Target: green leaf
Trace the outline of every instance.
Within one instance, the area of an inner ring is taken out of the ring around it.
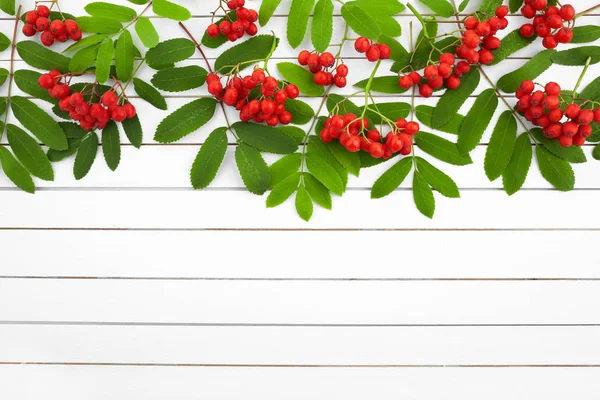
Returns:
[[[75,160],[73,170],[74,176],[78,181],[87,175],[96,157],[98,149],[98,136],[93,132],[89,132],[81,141]]]
[[[585,43],[594,42],[600,38],[600,27],[596,25],[590,25],[586,26],[581,26],[573,28],[573,40],[569,43]]]
[[[72,72],[84,72],[95,63],[97,55],[98,50],[98,46],[91,46],[89,47],[83,48],[74,54],[69,64],[69,70]]]
[[[109,35],[103,34],[95,34],[86,37],[76,42],[75,42],[64,50],[63,53],[82,48],[91,46],[102,42],[109,37]]]
[[[141,5],[143,5],[147,3],[149,1],[145,0],[126,0],[134,4]]]
[[[187,20],[191,18],[191,14],[186,8],[179,5],[166,0],[154,0],[152,4],[154,13],[160,16],[177,21],[183,21]]]
[[[470,1],[471,0],[463,0],[460,4],[458,8],[459,13],[460,12],[464,11],[464,10],[468,5]]]
[[[325,186],[332,192],[341,197],[345,189],[344,186],[345,186],[340,176],[334,168],[324,160],[315,154],[308,152],[306,155],[306,164],[309,171]]]
[[[65,133],[68,139],[73,139],[77,138],[80,139],[84,137],[87,133],[78,123],[70,122],[59,122],[58,124]]]
[[[352,153],[347,150],[337,141],[333,141],[329,143],[328,142],[327,146],[332,154],[341,165],[350,173],[355,176],[359,176],[361,167],[360,160],[358,153]]]
[[[298,215],[304,220],[308,222],[311,218],[313,213],[313,203],[311,198],[305,187],[302,184],[298,189],[295,200],[295,204]]]
[[[259,22],[261,26],[265,26],[268,21],[270,20],[276,9],[278,7],[282,0],[262,0],[260,8],[258,13],[259,15]]]
[[[412,169],[413,165],[411,156],[403,158],[383,174],[374,184],[371,191],[371,199],[377,199],[382,198],[389,195],[399,187]]]
[[[434,50],[430,40],[424,40],[413,53],[409,53],[403,56],[398,58],[392,67],[392,72],[409,71],[411,66],[414,70],[419,70],[425,68],[430,60],[434,62],[439,61],[440,53]],[[435,43],[436,48],[443,48],[447,52],[454,52],[457,46],[457,42],[455,37],[451,36],[436,42]]]
[[[407,90],[399,86],[399,82],[398,75],[391,76],[387,76],[377,77],[373,79],[371,85],[370,90],[381,93],[392,94],[400,94],[406,92]],[[365,79],[355,84],[354,86],[360,88],[365,89],[370,79]]]
[[[201,42],[202,45],[209,48],[217,48],[229,41],[225,35],[220,35],[215,38],[208,36],[207,32],[204,32]],[[232,22],[237,20],[237,16],[235,11],[228,12],[226,18],[225,16],[213,22],[218,26],[222,22],[226,20]],[[262,18],[262,15],[258,16]]]
[[[504,189],[508,195],[513,195],[521,189],[525,181],[531,165],[533,152],[531,143],[527,133],[523,133],[517,138],[510,161],[502,176]]]
[[[15,15],[15,0],[0,0],[0,10],[1,10],[10,15]]]
[[[358,35],[363,36],[372,40],[376,40],[381,36],[382,32],[380,26],[375,22],[371,16],[356,4],[356,2],[351,2],[343,5],[341,11],[343,17],[353,31],[357,33]]]
[[[552,57],[552,61],[557,64],[571,66],[581,66],[585,65],[589,57],[591,59],[590,64],[595,64],[600,62],[600,46],[584,46],[556,52]]]
[[[131,33],[125,29],[116,42],[115,55],[115,62],[117,77],[122,81],[127,81],[131,78],[134,66],[133,43]]]
[[[311,34],[312,42],[318,52],[322,53],[326,51],[331,42],[333,31],[333,15],[334,7],[331,0],[318,0],[315,7],[313,20],[311,30]]]
[[[122,24],[119,22],[112,19],[100,17],[90,17],[85,16],[77,18],[78,25],[82,32],[91,33],[117,34],[122,28]]]
[[[523,0],[509,0],[509,8],[511,13],[515,13],[516,12],[520,9],[523,4]]]
[[[286,81],[294,84],[299,88],[300,92],[308,96],[319,97],[323,95],[324,91],[324,87],[314,83],[314,75],[308,70],[294,63],[288,62],[282,62],[277,64],[277,68]]]
[[[356,2],[366,11],[376,10],[389,15],[393,15],[401,13],[406,7],[397,0],[357,0]]]
[[[400,118],[405,118],[409,115],[411,108],[410,104],[402,102],[394,102],[390,103],[380,103],[374,104],[369,106],[366,113],[367,118],[376,124],[384,124],[385,121],[377,112],[381,114],[385,117],[393,121],[394,121]]]
[[[36,71],[26,70],[19,70],[14,73],[14,80],[18,88],[24,92],[33,96],[51,103],[55,103],[55,99],[49,96],[48,90],[41,88],[38,83],[38,80],[41,75],[42,74]]]
[[[127,119],[122,122],[122,126],[129,141],[135,148],[140,148],[142,142],[143,134],[141,125],[138,114],[131,119]]]
[[[458,134],[463,122],[465,117],[457,112],[448,123],[440,127],[436,128],[439,132],[440,131],[453,134]],[[415,108],[416,114],[417,119],[425,125],[429,127],[432,125],[431,120],[434,109],[435,108],[430,106],[424,105],[420,105]]]
[[[110,75],[110,70],[113,58],[114,50],[114,45],[112,39],[109,38],[101,44],[98,49],[96,61],[96,79],[100,84],[105,83],[108,79]]]
[[[239,64],[239,71],[249,66],[265,59],[270,55],[272,50],[276,48],[279,41],[276,37],[267,35],[258,35],[248,40],[225,51],[219,56],[215,62],[214,69],[222,74],[230,74]]]
[[[432,189],[429,185],[426,180],[419,172],[415,171],[413,179],[413,197],[418,210],[424,215],[431,219],[433,217],[435,210],[435,201]]]
[[[78,138],[79,139],[68,139],[68,150],[57,150],[49,149],[47,153],[47,158],[52,162],[57,162],[65,159],[75,154],[78,150],[82,139]]]
[[[513,54],[529,45],[536,39],[535,34],[534,37],[526,38],[521,36],[519,28],[515,29],[517,30],[512,31],[501,40],[501,47],[494,51],[494,60],[488,65],[495,65],[502,61]]]
[[[298,171],[301,165],[302,155],[298,153],[293,153],[285,156],[280,159],[271,165],[269,169],[271,176],[271,182],[272,186],[276,186],[285,179],[292,174]]]
[[[600,160],[600,144],[595,146],[593,151],[592,154],[595,160]]]
[[[468,153],[475,149],[481,140],[486,129],[491,121],[492,118],[498,105],[498,99],[495,89],[487,89],[478,96],[473,106],[462,123],[457,143],[459,151],[463,154]]]
[[[0,114],[3,114],[6,109],[6,98],[0,97]],[[1,125],[0,127],[1,129]]]
[[[140,17],[135,25],[135,29],[137,34],[144,46],[148,48],[152,48],[156,46],[159,42],[159,35],[154,26],[149,18],[145,17]]]
[[[533,80],[549,68],[552,64],[552,57],[556,50],[546,50],[540,52],[521,67],[501,77],[498,82],[497,87],[507,93],[514,93],[524,80]]]
[[[193,89],[202,86],[205,82],[208,74],[206,70],[198,66],[193,65],[184,67],[163,69],[157,72],[153,77],[151,81],[154,86],[159,89],[170,92],[179,92]]]
[[[454,12],[452,5],[448,1],[444,0],[418,0],[425,5],[431,10],[435,13],[445,18],[452,16]]]
[[[445,139],[433,134],[421,131],[415,137],[415,142],[420,149],[438,159],[451,164],[462,166],[472,164],[472,158],[467,154],[462,154],[458,151],[458,147],[453,143]]]
[[[499,118],[498,122],[493,131],[486,153],[484,163],[484,167],[486,174],[490,181],[493,181],[503,174],[508,165],[513,152],[516,140],[517,126],[516,120],[511,111],[505,111]]]
[[[135,92],[143,99],[151,104],[155,107],[162,110],[167,110],[167,105],[166,101],[162,95],[152,86],[144,81],[138,78],[133,78]]]
[[[9,75],[9,71],[8,70],[4,68],[0,68],[0,86],[4,84],[4,83],[7,79]]]
[[[11,124],[7,124],[7,136],[9,144],[16,157],[31,174],[44,180],[49,181],[54,180],[54,174],[52,166],[38,142],[20,128]]]
[[[342,96],[335,94],[330,94],[327,99],[327,108],[330,113],[336,108],[336,113],[352,113],[359,116],[362,112],[362,108],[356,106],[353,102]]]
[[[356,2],[360,7],[360,8],[368,14],[375,22],[381,31],[380,39],[384,35],[388,37],[397,37],[401,35],[402,31],[400,24],[391,16],[387,14],[376,8],[370,7],[365,7],[365,5],[371,3],[367,3],[358,1]]]
[[[575,179],[574,173],[572,167],[568,162],[557,157],[541,146],[536,146],[536,157],[540,171],[543,177],[556,188],[562,191],[569,191],[574,189]]]
[[[236,163],[242,179],[247,189],[253,194],[262,195],[268,190],[271,184],[271,179],[268,167],[259,151],[245,144],[241,144],[237,147],[235,155]]]
[[[295,152],[298,148],[298,144],[294,139],[279,128],[272,127],[260,124],[251,123],[237,122],[231,127],[234,129],[241,141],[261,151],[278,154],[287,154]]]
[[[332,200],[331,195],[328,189],[312,175],[306,172],[302,174],[305,187],[314,202],[320,206],[331,211],[332,207]]]
[[[23,126],[31,132],[43,143],[49,147],[58,150],[62,150],[67,149],[67,142],[65,134],[58,124],[43,110],[33,102],[23,97],[17,96],[11,97],[11,107],[15,116]]]
[[[149,66],[155,69],[160,69],[160,67],[188,59],[194,54],[196,49],[194,44],[191,40],[183,38],[177,38],[164,41],[159,43],[154,47],[148,50],[146,54],[146,59]]]
[[[116,170],[120,162],[121,155],[120,136],[117,124],[113,121],[110,121],[107,125],[102,131],[102,146],[104,158],[108,167],[113,171]]]
[[[9,150],[2,146],[0,146],[0,164],[6,176],[18,187],[22,190],[29,193],[35,193],[35,186],[29,173],[15,158]]]
[[[473,69],[468,73],[462,76],[461,86],[455,90],[448,90],[443,94],[435,108],[432,115],[432,124],[433,128],[437,128],[449,123],[467,99],[475,90],[479,84],[480,78],[480,71]]]
[[[503,2],[503,0],[483,0],[481,7],[479,8],[479,12],[480,12],[490,17],[494,15],[495,11]]]
[[[298,47],[302,42],[305,36],[308,24],[309,16],[312,11],[315,4],[315,0],[292,0],[291,6],[288,18],[287,31],[287,38],[290,45],[294,48]]]
[[[93,2],[88,4],[84,7],[85,11],[89,14],[96,17],[102,17],[114,20],[121,22],[128,22],[133,20],[137,15],[137,13],[134,9],[127,7],[104,2]]]
[[[300,100],[288,98],[288,99],[285,103],[286,110],[292,114],[292,123],[298,125],[303,125],[309,123],[313,119],[314,115],[314,111],[311,106],[304,102]]]
[[[403,45],[399,43],[396,39],[389,37],[385,35],[381,35],[379,39],[379,43],[386,44],[390,47],[391,51],[390,60],[397,61],[403,59],[408,53],[408,52]]]
[[[580,92],[580,97],[584,99],[593,100],[591,101],[596,101],[600,100],[600,77],[597,77]]]
[[[208,137],[200,149],[192,166],[190,174],[191,183],[194,189],[203,189],[209,186],[211,182],[215,179],[217,173],[223,161],[228,146],[227,133],[227,128],[222,127],[214,130]]]
[[[537,128],[531,130],[535,138],[549,151],[556,156],[571,163],[579,164],[587,162],[586,156],[582,148],[578,146],[564,147],[561,146],[559,141],[554,139],[549,139],[544,136],[542,130]]]
[[[4,51],[5,50],[11,45],[11,41],[7,36],[2,33],[0,33],[0,52]]]
[[[300,181],[301,174],[299,172],[295,172],[290,175],[282,181],[275,186],[267,198],[266,203],[267,208],[272,208],[276,207],[280,205],[288,199],[298,188]]]
[[[169,143],[174,142],[195,131],[202,127],[211,119],[214,114],[217,102],[211,98],[202,98],[194,101],[183,106],[168,116],[158,125],[154,139],[161,143]]]
[[[346,169],[341,165],[331,153],[331,152],[325,143],[317,136],[310,136],[308,142],[308,148],[307,153],[310,153],[317,157],[321,159],[327,164],[333,168],[341,179],[342,187],[342,191],[346,191],[346,186],[348,182],[348,173]],[[314,174],[316,178],[320,179],[318,175]]]
[[[49,70],[56,69],[64,73],[69,71],[70,58],[50,50],[34,41],[22,41],[16,44],[16,48],[19,55],[27,64],[34,68],[45,70]]]
[[[421,157],[416,157],[417,168],[422,177],[426,180],[428,184],[444,196],[450,198],[459,198],[460,194],[459,190],[455,182],[450,177]]]

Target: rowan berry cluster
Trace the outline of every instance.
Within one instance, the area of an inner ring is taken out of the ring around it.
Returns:
[[[421,128],[417,122],[409,122],[403,118],[396,120],[394,129],[383,138],[379,130],[375,129],[369,129],[369,123],[367,119],[358,117],[351,113],[343,115],[333,115],[325,121],[324,127],[320,133],[321,140],[328,143],[336,139],[350,152],[358,152],[362,150],[375,158],[389,159],[396,153],[406,155],[411,153],[413,143],[412,136],[417,134]]]
[[[354,47],[357,52],[365,54],[368,61],[372,62],[376,62],[376,61],[390,58],[391,54],[391,48],[386,44],[377,44],[373,43],[368,39],[364,37],[360,37],[356,39]]]
[[[229,41],[234,42],[243,37],[245,33],[251,36],[257,35],[258,28],[255,22],[258,20],[258,13],[252,9],[244,8],[245,0],[231,0],[227,2],[227,7],[231,10],[235,11],[235,20],[229,19],[229,17],[225,20],[219,23],[219,25],[212,23],[207,29],[208,36],[215,38],[221,35],[223,35],[227,37]]]
[[[113,90],[106,91],[100,98],[100,102],[95,102],[94,84],[89,94],[90,99],[87,103],[83,97],[89,93],[83,92],[71,92],[71,88],[64,80],[69,76],[61,74],[59,70],[53,70],[48,73],[41,75],[38,81],[40,87],[48,90],[51,97],[59,100],[58,105],[61,110],[67,112],[72,119],[77,120],[82,128],[88,131],[92,130],[96,128],[101,129],[105,128],[109,121],[121,122],[127,119],[133,118],[136,114],[136,109],[132,104],[128,103],[119,105],[119,98]]]
[[[334,68],[336,60],[332,53],[326,52],[320,54],[316,52],[311,52],[304,50],[298,54],[298,63],[303,66],[308,66],[309,70],[314,74],[314,83],[321,86],[329,86],[333,84],[340,88],[347,86],[347,77],[349,70],[345,64],[341,64]],[[332,71],[335,71],[335,75]]]
[[[526,18],[533,19],[532,23],[528,23],[521,26],[520,31],[521,36],[528,37],[538,36],[543,38],[542,45],[548,49],[553,49],[557,47],[559,43],[570,43],[573,38],[573,32],[569,23],[575,19],[575,10],[572,5],[566,4],[559,7],[555,6],[548,6],[548,0],[525,0],[525,4],[521,10],[522,15]]]
[[[423,73],[428,82],[422,83],[422,77],[418,72],[414,71],[400,77],[399,84],[403,89],[408,89],[418,84],[420,96],[427,98],[432,96],[434,90],[444,87],[451,90],[457,89],[461,84],[460,76],[470,71],[471,64],[490,64],[494,59],[493,50],[498,49],[501,44],[500,39],[494,36],[498,31],[507,28],[508,21],[505,17],[509,11],[507,6],[501,6],[496,9],[494,16],[483,22],[473,16],[467,17],[464,22],[465,30],[462,34],[461,40],[462,44],[457,47],[454,54],[450,53],[443,53],[437,63],[432,62],[424,69]],[[456,63],[457,59],[465,60]]]
[[[22,29],[23,34],[28,37],[34,36],[37,32],[41,32],[40,40],[45,46],[49,46],[53,45],[55,41],[62,42],[66,42],[69,38],[74,41],[79,41],[82,37],[82,33],[75,21],[68,19],[63,21],[56,19],[52,21],[49,20],[50,14],[50,9],[44,5],[39,5],[36,10],[27,12],[25,17],[26,23]]]
[[[292,121],[292,114],[284,107],[288,98],[294,99],[299,96],[299,88],[292,84],[285,84],[270,76],[266,76],[265,72],[260,69],[255,69],[252,74],[244,77],[236,76],[229,76],[225,88],[217,74],[209,74],[207,78],[208,90],[215,98],[229,106],[235,107],[240,113],[240,120],[246,122],[253,120],[258,123],[265,123],[270,126],[275,126],[280,123],[286,125]],[[254,90],[258,90],[259,94]]]
[[[546,138],[558,140],[563,147],[569,147],[573,145],[582,146],[592,133],[591,122],[600,123],[600,107],[595,110],[582,109],[580,105],[572,103],[561,109],[561,102],[560,98],[561,88],[559,84],[551,82],[544,87],[544,91],[535,89],[535,84],[530,79],[522,82],[516,93],[518,99],[517,110],[523,113],[526,119],[535,125],[541,127]]]

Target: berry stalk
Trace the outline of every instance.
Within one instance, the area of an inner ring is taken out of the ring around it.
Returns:
[[[21,10],[22,6],[19,4],[16,15],[15,19],[15,23],[12,41],[11,46],[10,65],[10,69],[8,81],[8,85],[6,103],[6,107],[4,119],[4,123],[0,132],[0,141],[5,133],[4,132],[7,128],[8,117],[10,108],[11,97],[11,93],[12,85],[14,77],[14,58],[16,46],[16,39],[20,17]]]
[[[588,57],[585,64],[584,68],[573,90],[573,98],[577,97],[577,90],[578,90],[587,71],[591,63],[591,57]]]

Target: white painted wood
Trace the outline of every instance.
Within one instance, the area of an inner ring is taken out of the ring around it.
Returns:
[[[564,324],[597,324],[600,298],[597,293],[598,283],[594,281],[519,281],[515,282],[493,281],[406,281],[390,282],[348,281],[342,282],[268,281],[128,281],[80,280],[38,280],[4,279],[0,281],[0,321],[64,321],[95,322],[179,323],[309,324]]]
[[[85,326],[7,325],[0,328],[0,352],[5,360],[27,363],[49,363],[56,362],[79,363],[181,364],[294,365],[381,365],[396,366],[419,365],[541,365],[600,364],[600,347],[596,344],[600,327],[359,327],[348,328],[330,327],[227,327]],[[490,346],[490,338],[494,338],[494,345]]]
[[[358,231],[71,231],[0,230],[3,262],[0,266],[0,275],[28,277],[148,278],[219,279],[505,279],[600,279],[599,257],[595,245],[600,239],[600,233],[588,231],[487,231],[412,231],[406,232]],[[332,251],[332,243],[364,243],[369,248],[396,249],[399,243],[412,251],[401,251],[397,262],[388,262],[377,255],[374,260],[372,251],[353,251],[351,259],[338,251]],[[564,243],[577,243],[577,263],[571,251],[564,251]],[[249,256],[263,251],[269,256],[248,264]],[[56,256],[56,243],[68,244],[68,249]],[[443,251],[430,251],[435,244],[443,244]]]
[[[584,400],[595,400],[600,389],[597,369],[587,368],[395,368],[255,368],[131,367],[91,366],[43,366],[12,365],[0,367],[0,373],[7,384],[0,385],[0,396],[13,399],[46,398],[102,400],[109,398],[139,400],[161,400],[166,399],[189,400],[203,398],[231,400],[243,398],[274,400],[279,399],[303,400],[307,398],[329,399],[333,398],[362,399],[376,397],[383,400],[394,400],[399,398],[420,399],[459,398],[467,400],[487,399],[494,400],[524,400],[537,399],[560,400],[571,397]]]

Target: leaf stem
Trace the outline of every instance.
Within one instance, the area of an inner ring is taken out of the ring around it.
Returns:
[[[577,97],[577,90],[578,90],[587,71],[591,63],[591,57],[588,57],[587,59],[583,70],[579,77],[574,89],[573,90],[573,97]]]
[[[360,119],[364,118],[366,113],[369,102],[370,88],[371,90],[372,83],[379,68],[381,64],[382,60],[381,59],[377,61],[377,62],[368,80],[364,90],[365,92],[365,106],[363,110],[363,112]]]
[[[599,4],[595,6],[594,6],[579,13],[575,15],[574,19],[576,19],[580,17],[590,13],[595,10],[600,9],[600,4]]]
[[[12,85],[14,78],[14,58],[16,46],[16,39],[18,30],[18,26],[20,21],[20,15],[22,7],[23,6],[19,5],[16,15],[12,41],[11,45],[10,66],[6,103],[6,107],[3,126],[0,132],[0,138],[1,140],[7,127],[8,117],[10,108],[11,96]]]

